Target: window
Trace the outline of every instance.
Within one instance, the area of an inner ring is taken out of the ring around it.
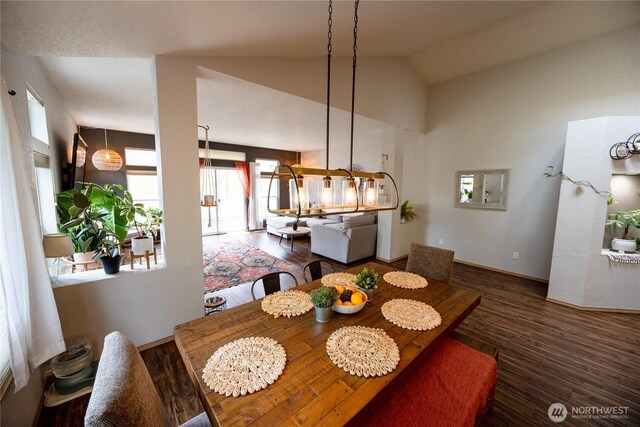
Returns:
[[[219,160],[238,161],[246,161],[246,153],[233,151],[217,150],[210,149],[209,151],[211,159]],[[203,159],[205,158],[205,149],[199,149],[199,157]]]
[[[34,157],[36,181],[37,200],[41,226],[43,234],[56,233],[57,231],[56,211],[54,197],[55,192],[49,157],[38,153],[34,153]]]
[[[48,130],[47,125],[45,105],[41,98],[27,84],[27,93],[28,109],[30,122],[31,136],[47,144],[49,144]]]
[[[268,198],[269,185],[272,174],[276,167],[278,167],[280,162],[278,160],[262,159],[256,159],[256,163],[259,165],[260,177],[259,181],[260,189],[260,199],[259,212],[261,219],[277,215],[268,212],[268,207],[275,209],[279,209],[279,180],[275,177],[271,190],[270,198]]]
[[[269,188],[270,177],[263,177],[259,179],[260,187],[260,204],[259,209],[260,218],[265,218],[277,215],[268,212],[268,205],[273,209],[278,209],[279,205],[279,180],[274,178],[274,181],[271,189],[271,193],[270,198],[267,197]]]
[[[159,197],[157,173],[154,171],[147,171],[129,170],[126,172],[127,188],[131,194],[135,202],[143,203],[145,207],[150,207],[159,208]]]
[[[130,166],[157,167],[157,162],[156,151],[152,149],[145,149],[133,148],[125,147],[125,165]]]
[[[273,172],[275,168],[279,166],[279,162],[278,160],[256,159],[256,163],[258,163],[260,172],[262,174],[267,174],[271,175]]]

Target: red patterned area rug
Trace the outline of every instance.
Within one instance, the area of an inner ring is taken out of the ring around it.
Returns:
[[[205,244],[203,248],[204,284],[204,293],[232,287],[252,281],[267,273],[279,271],[291,271],[295,269],[293,265],[270,255],[261,250],[241,241],[229,241],[210,245]]]

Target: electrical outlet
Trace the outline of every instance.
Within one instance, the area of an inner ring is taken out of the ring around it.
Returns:
[[[438,242],[439,245],[443,245],[443,239],[439,239]]]
[[[513,252],[512,258],[515,260],[516,260],[520,257],[519,256],[518,252]]]

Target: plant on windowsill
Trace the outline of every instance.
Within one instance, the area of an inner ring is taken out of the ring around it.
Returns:
[[[635,210],[627,211],[620,211],[612,215],[605,223],[605,225],[612,225],[616,228],[622,228],[623,232],[621,238],[613,238],[611,245],[612,250],[616,250],[620,252],[634,252],[637,247],[637,239],[630,238],[629,233],[631,226],[640,229],[640,209]]]
[[[129,192],[125,191],[122,198],[122,203],[121,210],[128,222],[128,228],[135,229],[137,236],[133,237],[131,241],[133,254],[138,255],[153,254],[154,240],[157,234],[157,229],[162,222],[162,210],[154,208],[145,208],[142,203],[135,203],[132,196]]]
[[[374,290],[378,288],[377,287],[380,278],[379,274],[372,269],[370,270],[366,267],[356,276],[355,283],[363,292],[367,294],[368,301],[373,299]]]
[[[98,259],[102,264],[106,274],[116,274],[120,268],[120,255],[118,251],[118,244],[122,242],[127,234],[126,219],[121,210],[122,200],[115,191],[115,186],[109,186],[101,187],[90,184],[85,190],[81,191],[72,190],[64,195],[58,195],[58,201],[63,203],[58,205],[59,212],[65,212],[65,216],[61,215],[61,219],[69,220],[58,226],[62,232],[71,232],[76,239],[81,239],[86,235],[90,235],[93,241],[97,242],[97,247],[94,251],[93,258],[97,263]],[[66,209],[68,197],[71,201],[71,206]]]
[[[405,223],[406,221],[410,221],[414,219],[416,216],[415,210],[415,206],[409,204],[409,200],[406,200],[401,206],[401,223]]]
[[[320,323],[325,323],[329,321],[331,313],[331,308],[338,298],[338,293],[335,287],[322,286],[315,289],[310,292],[311,301],[315,307],[315,314],[316,320]]]

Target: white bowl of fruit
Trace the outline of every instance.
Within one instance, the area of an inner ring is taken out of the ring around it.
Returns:
[[[351,287],[335,286],[339,296],[336,302],[332,307],[333,311],[343,314],[351,314],[359,312],[365,305],[367,301],[367,295],[355,287]]]

